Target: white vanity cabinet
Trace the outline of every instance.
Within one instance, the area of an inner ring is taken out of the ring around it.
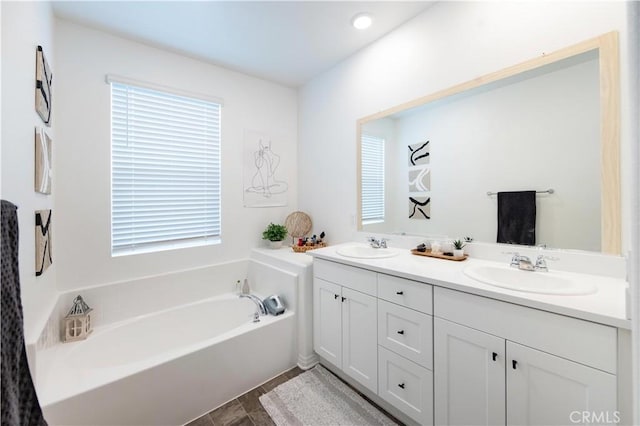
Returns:
[[[511,342],[507,340],[507,425],[563,425],[575,423],[582,420],[583,413],[594,413],[592,419],[601,418],[591,423],[616,423],[616,379],[615,375]]]
[[[437,288],[434,297],[434,310],[437,317],[434,321],[434,365],[435,413],[436,425],[566,425],[582,419],[583,411],[613,419],[616,411],[616,336],[614,328],[454,291]]]
[[[434,341],[435,355],[434,359],[435,421],[436,425],[504,425],[506,396],[505,387],[505,340],[492,335],[438,318],[434,318]]]
[[[594,322],[416,281],[317,258],[314,262],[314,350],[325,360],[370,391],[373,399],[409,423],[447,425],[554,425],[583,424],[586,414],[590,423],[616,423],[619,418],[620,371],[629,367],[619,366],[618,328]]]
[[[432,286],[426,284],[378,273],[378,346],[379,378],[378,395],[387,402],[395,407],[421,425],[433,425],[433,347]]]
[[[420,283],[320,259],[314,259],[314,350],[326,361],[330,363],[418,423],[424,425],[433,424],[433,343],[432,286]]]
[[[375,325],[377,321],[376,276],[373,272],[329,262],[316,260],[314,267],[314,281],[313,285],[314,297],[314,349],[320,356],[340,369],[346,374],[375,393],[378,385],[377,332]]]

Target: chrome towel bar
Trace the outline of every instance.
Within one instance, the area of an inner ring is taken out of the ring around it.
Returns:
[[[552,194],[556,191],[553,189],[548,189],[546,190],[540,191],[536,191],[536,194]],[[496,195],[499,193],[497,192],[492,192],[488,191],[487,194],[487,196],[491,196]]]

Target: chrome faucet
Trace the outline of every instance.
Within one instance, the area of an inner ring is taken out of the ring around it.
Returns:
[[[372,248],[387,248],[387,243],[388,239],[382,238],[378,239],[374,237],[368,237],[367,240]]]
[[[533,271],[536,269],[528,256],[520,255],[516,251],[511,259],[510,266],[517,268],[521,270],[529,271]]]
[[[520,255],[516,252],[514,253],[507,253],[514,255],[511,259],[510,266],[522,270],[529,271],[548,272],[548,268],[545,260],[558,260],[557,258],[540,255],[536,258],[535,264],[533,264],[531,260],[528,256]]]
[[[242,298],[248,298],[252,300],[257,306],[258,309],[260,313],[260,315],[264,316],[267,315],[267,311],[263,302],[256,296],[252,294],[240,294],[239,297]]]

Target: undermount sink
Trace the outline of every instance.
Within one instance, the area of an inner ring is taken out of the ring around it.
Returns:
[[[347,257],[365,259],[373,259],[388,258],[396,256],[399,252],[395,249],[389,248],[375,248],[363,245],[353,245],[349,246],[341,247],[336,250],[337,254]]]
[[[481,265],[472,265],[465,268],[463,272],[471,278],[486,284],[494,286],[522,292],[556,295],[587,295],[597,292],[597,288],[593,285],[575,281],[571,278],[552,272],[537,272],[525,271],[513,268]]]

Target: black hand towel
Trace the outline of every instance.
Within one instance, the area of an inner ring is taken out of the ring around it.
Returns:
[[[1,312],[1,346],[0,351],[1,363],[1,424],[9,426],[31,426],[48,425],[43,417],[34,387],[27,361],[23,329],[23,318],[20,289],[18,255],[19,235],[18,230],[17,207],[9,202],[2,200],[1,205]]]
[[[518,191],[516,192],[498,192],[497,196],[498,204],[498,223],[497,242],[501,243],[531,245],[535,245],[536,202],[536,191]]]

